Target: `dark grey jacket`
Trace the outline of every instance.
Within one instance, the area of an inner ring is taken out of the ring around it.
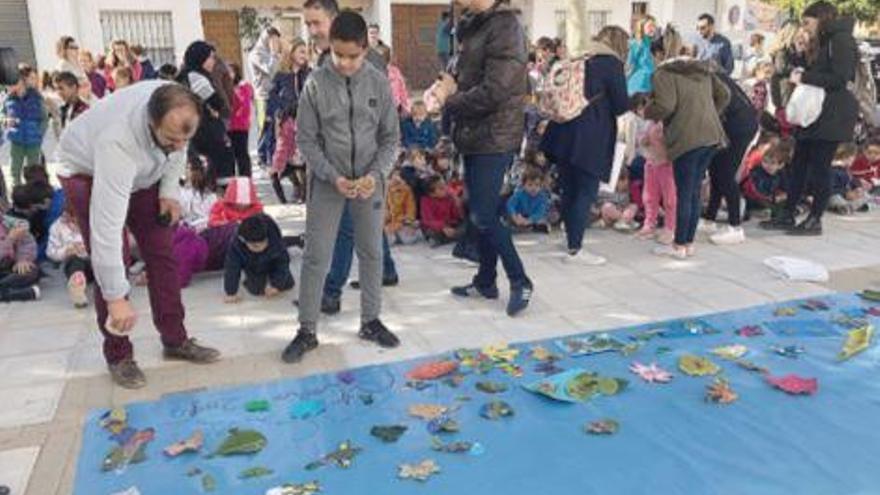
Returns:
[[[463,154],[503,153],[517,151],[521,145],[524,129],[524,106],[528,88],[526,40],[515,11],[504,5],[498,4],[487,11],[476,14],[466,14],[458,26],[459,53],[455,71],[459,92],[447,99],[446,108],[451,114],[455,125],[453,137],[458,148]]]
[[[343,77],[330,63],[312,72],[306,83],[298,105],[297,128],[297,144],[312,174],[318,179],[331,183],[341,176],[354,180],[371,173],[380,184],[390,171],[399,139],[399,123],[387,77],[369,63],[365,63],[353,77]]]

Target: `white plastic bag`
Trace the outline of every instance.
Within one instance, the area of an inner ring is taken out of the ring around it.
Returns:
[[[808,127],[817,121],[821,114],[826,94],[824,89],[819,87],[805,84],[799,84],[794,90],[786,107],[786,118],[790,124],[805,128]]]
[[[808,260],[785,256],[777,256],[765,259],[764,264],[772,270],[775,274],[784,279],[792,281],[817,282],[827,282],[829,279],[829,272],[824,266]]]

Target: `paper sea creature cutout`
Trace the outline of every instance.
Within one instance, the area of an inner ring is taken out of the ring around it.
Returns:
[[[212,492],[216,490],[217,485],[216,481],[213,476],[209,474],[205,474],[201,480],[202,488],[204,492]]]
[[[520,366],[514,363],[510,362],[501,362],[496,365],[499,370],[512,377],[518,378],[523,376],[524,372]]]
[[[307,419],[315,417],[325,412],[325,403],[321,400],[304,400],[294,403],[290,408],[290,417],[293,419]]]
[[[671,373],[661,368],[655,363],[646,366],[643,363],[635,362],[630,365],[630,371],[649,383],[667,383],[672,380],[673,376]]]
[[[374,402],[374,398],[373,394],[369,393],[365,393],[363,394],[359,394],[359,399],[362,403],[363,405],[368,406],[373,404]]]
[[[110,410],[103,414],[100,419],[100,426],[109,432],[113,435],[119,435],[127,426],[127,414],[126,409],[119,407]]]
[[[738,395],[733,390],[727,380],[722,378],[715,378],[712,384],[707,386],[705,398],[707,402],[711,402],[721,404],[729,404],[734,402],[738,399]]]
[[[354,373],[350,371],[344,371],[337,374],[336,377],[339,382],[345,385],[351,385],[355,383],[356,377]]]
[[[598,335],[593,335],[573,337],[557,340],[556,345],[564,352],[573,357],[577,357],[603,353],[608,352],[619,352],[624,355],[628,355],[638,349],[639,344],[627,344],[607,334],[600,334]]]
[[[866,300],[874,302],[880,302],[880,290],[873,290],[867,289],[858,294],[860,297]]]
[[[768,369],[760,366],[750,361],[746,360],[739,359],[734,361],[739,367],[747,371],[760,373],[761,374],[765,374],[770,373]]]
[[[560,356],[551,352],[542,346],[536,346],[531,349],[530,353],[530,357],[535,360],[541,362],[556,361],[562,358]]]
[[[499,345],[492,345],[485,347],[482,351],[483,354],[496,363],[503,362],[512,362],[518,357],[520,350],[510,347],[506,344],[501,344]]]
[[[880,317],[880,307],[871,307],[865,310],[865,314],[869,316],[876,317]]]
[[[766,376],[766,381],[771,385],[791,395],[814,395],[818,390],[818,380],[814,378],[804,378],[794,374],[790,374],[783,377]]]
[[[432,385],[431,383],[424,381],[407,381],[405,385],[406,387],[417,391],[421,391],[431,387]]]
[[[843,309],[840,314],[834,317],[833,322],[838,325],[846,329],[851,330],[871,325],[871,323],[867,317],[867,312],[860,308]]]
[[[858,329],[851,330],[848,334],[846,340],[842,349],[838,355],[838,361],[845,361],[862,352],[870,346],[873,334],[873,327],[869,325]]]
[[[800,307],[806,310],[813,311],[826,311],[830,310],[830,306],[826,302],[816,299],[812,299],[801,303]]]
[[[454,454],[468,454],[474,456],[480,455],[485,451],[481,444],[477,442],[459,441],[444,443],[437,437],[432,437],[432,449],[439,452]]]
[[[779,307],[774,311],[773,315],[776,317],[789,317],[797,315],[797,308],[791,307]]]
[[[685,320],[683,321],[677,321],[670,324],[665,328],[660,331],[660,335],[664,338],[673,338],[671,339],[694,337],[717,334],[721,332],[702,320]]]
[[[122,469],[128,465],[140,463],[146,460],[146,445],[155,438],[155,431],[152,427],[136,432],[125,444],[116,446],[105,456],[102,465],[102,471],[110,471]]]
[[[300,484],[294,484],[288,483],[268,490],[265,495],[313,495],[322,491],[318,481],[312,481],[312,482]]]
[[[514,414],[513,408],[507,403],[503,401],[492,401],[483,405],[480,410],[480,416],[489,420],[497,420],[508,417],[512,417]]]
[[[198,452],[202,447],[204,443],[204,435],[202,430],[196,430],[186,439],[177,442],[165,448],[164,452],[166,456],[173,458],[185,453],[191,453]]]
[[[615,378],[604,377],[586,371],[582,369],[573,369],[568,371],[554,375],[524,386],[525,389],[552,399],[567,402],[583,402],[599,394],[611,396],[619,393],[629,384],[626,380]]]
[[[765,333],[762,327],[757,325],[748,325],[736,330],[736,335],[743,337],[750,338],[756,337],[763,336]]]
[[[540,362],[534,366],[534,372],[548,376],[554,375],[566,371],[557,365],[555,361],[547,361],[545,362]]]
[[[596,421],[588,423],[585,427],[585,433],[592,435],[613,435],[617,433],[619,429],[619,424],[616,420],[610,419],[605,419]]]
[[[839,335],[839,331],[830,322],[820,319],[811,319],[807,320],[799,319],[789,319],[782,321],[778,321],[768,322],[763,325],[776,335],[782,337],[826,337]]]
[[[190,467],[186,473],[186,476],[191,478],[194,477],[202,475],[203,473],[201,469],[197,467]]]
[[[644,331],[631,336],[629,338],[634,341],[639,342],[648,342],[652,340],[656,337],[661,336],[663,332],[663,329],[653,329]]]
[[[678,365],[681,371],[690,376],[701,376],[714,375],[720,372],[721,368],[706,358],[701,357],[689,354],[687,354],[680,357]]]
[[[476,389],[482,392],[489,394],[494,394],[506,392],[508,388],[507,384],[500,382],[485,381],[481,381],[476,384]]]
[[[252,413],[261,412],[265,412],[269,411],[271,406],[269,400],[253,400],[245,403],[245,411]]]
[[[443,415],[428,422],[427,429],[432,435],[443,433],[457,433],[460,429],[460,424],[449,416]]]
[[[401,425],[390,425],[388,426],[376,426],[372,427],[370,434],[386,443],[396,443],[402,435],[407,431],[408,427]]]
[[[413,381],[422,381],[439,379],[458,370],[458,363],[454,361],[436,361],[420,365],[406,373],[406,379]]]
[[[428,421],[435,419],[445,414],[449,410],[445,406],[433,404],[414,404],[408,407],[408,415]]]
[[[459,360],[461,367],[470,369],[480,374],[485,374],[491,371],[495,366],[495,364],[488,356],[481,352],[477,351],[463,349],[455,352],[455,358]]]
[[[416,464],[400,464],[398,476],[401,479],[408,479],[421,482],[425,482],[432,476],[440,472],[440,469],[436,462],[430,459],[428,459]]]
[[[791,345],[787,346],[771,346],[771,350],[778,355],[792,359],[797,359],[799,355],[805,353],[805,347],[798,345]]]
[[[308,464],[304,469],[311,471],[326,466],[334,465],[339,468],[346,469],[350,467],[355,457],[361,453],[362,449],[353,445],[350,440],[341,444],[336,451],[330,453],[318,460]]]
[[[263,477],[272,475],[275,472],[272,470],[261,466],[258,466],[250,468],[244,470],[239,473],[238,478],[243,480]]]
[[[256,454],[263,450],[267,444],[267,439],[261,432],[254,430],[243,430],[236,428],[230,429],[226,438],[217,449],[210,457],[224,456],[245,455]]]
[[[728,345],[715,348],[710,351],[713,354],[723,359],[730,360],[735,360],[741,358],[748,352],[748,348],[743,345],[736,344],[734,345]]]

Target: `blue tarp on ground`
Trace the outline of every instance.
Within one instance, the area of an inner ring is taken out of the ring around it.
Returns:
[[[405,372],[428,359],[364,368],[337,374],[170,396],[158,401],[127,406],[131,427],[156,429],[156,439],[148,445],[144,462],[106,473],[100,469],[105,456],[115,444],[98,424],[102,411],[94,411],[86,425],[76,481],[75,495],[108,495],[136,487],[142,495],[205,494],[201,476],[186,476],[194,466],[213,477],[216,494],[261,494],[285,482],[320,481],[324,494],[407,494],[615,494],[848,495],[880,493],[880,382],[877,378],[879,351],[875,345],[845,363],[836,361],[848,329],[831,322],[842,314],[854,315],[871,306],[852,294],[823,298],[831,307],[829,311],[800,310],[792,317],[774,317],[775,304],[699,318],[721,333],[685,338],[654,337],[629,357],[616,352],[564,359],[557,364],[564,369],[579,368],[629,380],[629,388],[614,397],[599,396],[583,404],[553,402],[521,388],[541,377],[527,351],[538,343],[554,353],[560,349],[551,341],[514,345],[522,351],[516,361],[526,373],[517,379],[496,368],[486,375],[470,374],[457,389],[439,382],[421,391],[406,386]],[[462,406],[452,415],[461,425],[460,433],[443,437],[443,441],[464,440],[480,442],[486,451],[478,456],[433,452],[425,422],[408,416],[407,407],[420,402]],[[792,373],[819,379],[819,392],[813,396],[790,396],[769,386],[760,375],[708,354],[716,346],[739,343],[750,347],[746,359],[769,369],[774,377]],[[678,357],[688,353],[704,356],[718,364],[740,398],[730,406],[707,403],[703,394],[712,377],[688,377],[677,370]],[[207,458],[231,428],[260,430],[269,440],[265,449],[253,456]],[[364,449],[348,470],[330,466],[308,472],[303,467],[347,440]],[[804,335],[766,331],[764,336],[748,338],[733,334],[742,326],[783,321],[811,321]],[[442,471],[424,484],[397,479],[398,464],[416,462],[434,458]],[[207,438],[202,453],[167,459],[161,449],[197,430],[203,429]],[[671,384],[647,384],[627,370],[632,362],[657,363],[676,375]],[[479,417],[479,408],[491,399],[503,399],[516,410],[513,418],[491,421]],[[301,400],[323,400],[326,412],[305,420],[290,419],[291,406]],[[397,443],[385,444],[370,435],[371,426],[401,424],[410,427]],[[586,436],[584,423],[610,417],[621,423],[615,436]],[[509,391],[491,396],[475,389],[476,382],[487,380],[509,383]],[[769,349],[773,346],[803,345],[806,352],[795,359],[776,355]],[[611,332],[621,342],[642,331],[681,323],[669,322]],[[268,477],[244,480],[238,477],[243,470],[257,465],[275,471]],[[245,403],[257,399],[270,400],[271,410],[260,413],[245,413]],[[816,320],[825,320],[828,331],[818,331]],[[456,401],[464,394],[472,399],[468,402]],[[879,319],[866,316],[876,327]]]

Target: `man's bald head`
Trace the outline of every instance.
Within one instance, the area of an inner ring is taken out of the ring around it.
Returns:
[[[152,129],[159,145],[164,151],[169,152],[182,150],[198,128],[201,111],[201,102],[197,96],[185,87],[177,84],[167,84],[157,89],[153,94],[148,103],[148,112]]]

